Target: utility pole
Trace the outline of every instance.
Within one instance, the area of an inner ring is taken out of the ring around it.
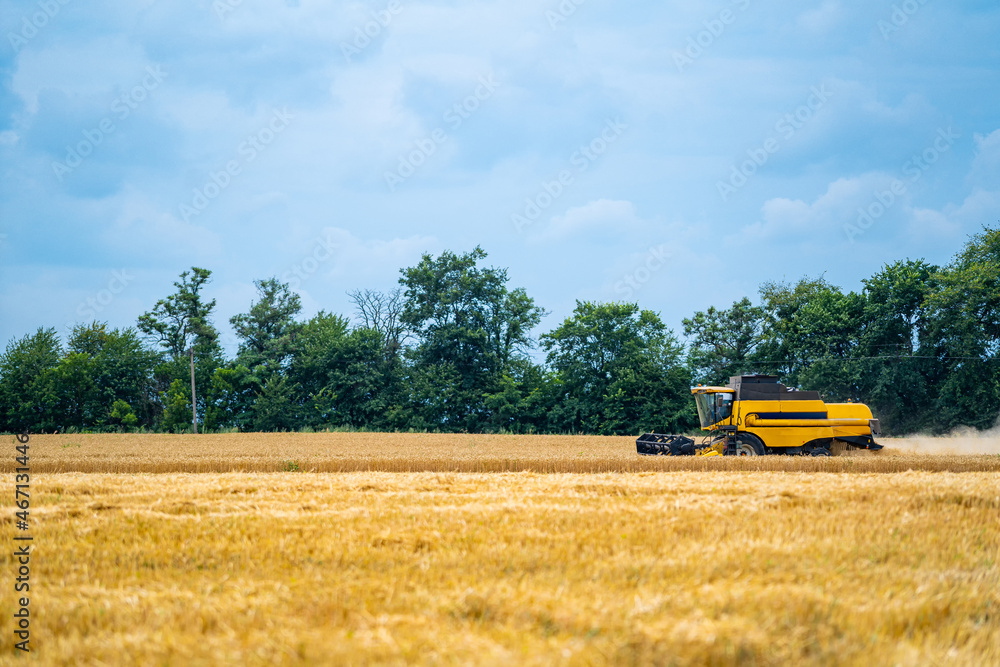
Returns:
[[[192,395],[192,417],[193,433],[197,435],[198,431],[197,421],[196,402],[195,371],[193,353],[193,345],[189,348],[190,362],[191,385]]]

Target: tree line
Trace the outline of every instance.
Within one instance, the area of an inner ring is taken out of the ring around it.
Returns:
[[[506,269],[485,266],[486,252],[425,254],[416,266],[400,269],[399,287],[391,291],[361,290],[349,293],[356,310],[352,318],[323,311],[302,320],[300,297],[276,278],[256,281],[257,296],[247,311],[229,319],[240,345],[233,359],[225,356],[213,318],[216,303],[203,295],[212,273],[197,266],[180,274],[174,291],[137,319],[136,326],[114,329],[99,321],[74,327],[64,343],[51,327],[9,342],[0,360],[0,432],[191,431],[194,412],[201,431],[275,431],[349,429],[396,431],[634,434],[644,431],[676,432],[697,429],[691,384],[726,384],[729,376],[759,372],[779,375],[786,385],[819,390],[826,400],[867,402],[889,433],[944,432],[958,426],[993,427],[1000,409],[1000,230],[989,228],[971,238],[946,267],[908,259],[889,264],[864,281],[860,292],[846,292],[821,277],[761,285],[757,303],[746,297],[723,309],[711,307],[683,320],[683,341],[653,312],[632,303],[577,302],[573,314],[552,330],[532,338],[545,313],[522,288],[510,288]],[[546,361],[537,364],[531,353],[540,347]]]

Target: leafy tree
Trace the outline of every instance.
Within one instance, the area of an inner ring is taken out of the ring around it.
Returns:
[[[8,346],[7,352],[0,360],[0,405],[6,406],[0,413],[6,416],[0,429],[15,430],[26,428],[36,431],[63,430],[70,427],[81,429],[103,429],[120,426],[111,415],[115,401],[120,401],[142,406],[148,424],[152,419],[152,369],[157,356],[144,349],[133,329],[108,330],[106,325],[96,322],[90,325],[80,325],[74,328],[64,350],[60,344],[54,330],[41,330]]]
[[[79,325],[74,328],[67,342],[67,352],[80,355],[87,363],[86,375],[92,391],[81,399],[85,425],[97,428],[111,426],[120,427],[123,423],[110,415],[118,401],[128,405],[137,422],[152,427],[155,405],[154,371],[160,356],[145,348],[136,330],[131,328],[109,329],[105,323],[94,322],[88,325]],[[84,381],[79,379],[76,390],[82,389]],[[68,363],[69,356],[59,366]]]
[[[937,419],[936,430],[944,430],[962,424],[985,428],[994,426],[1000,409],[1000,320],[1000,230],[986,227],[982,233],[972,236],[950,265],[932,276],[938,287],[927,296],[926,305],[929,312],[929,343],[940,363],[939,385],[934,407]]]
[[[689,428],[694,424],[693,404],[689,394],[690,374],[682,363],[682,346],[653,311],[640,310],[636,304],[578,302],[574,313],[555,330],[542,336],[542,346],[548,353],[548,363],[557,375],[558,401],[552,410],[552,426],[563,431],[614,434],[637,433],[645,429],[674,430]]]
[[[985,227],[983,232],[971,237],[947,269],[936,275],[941,287],[940,291],[934,294],[929,305],[938,310],[950,308],[953,319],[966,321],[982,333],[984,348],[991,353],[996,352],[1000,341],[1000,229]]]
[[[347,318],[322,312],[305,324],[296,344],[296,353],[289,371],[289,377],[300,397],[304,425],[312,426],[341,426],[387,428],[393,425],[389,416],[398,414],[401,391],[399,385],[402,373],[399,360],[384,353],[384,340],[377,330],[366,328],[350,329]]]
[[[407,394],[405,403],[394,416],[405,427],[411,430],[439,432],[444,431],[457,431],[478,432],[484,415],[486,394],[470,396],[470,392],[464,391],[461,374],[451,362],[433,364],[409,363],[406,368],[405,383]],[[474,413],[470,412],[470,405],[478,410]]]
[[[238,360],[252,370],[260,368],[265,378],[281,370],[285,365],[292,352],[294,337],[302,326],[293,319],[301,312],[300,296],[291,291],[288,284],[279,282],[276,278],[255,281],[259,299],[252,304],[249,312],[233,316],[230,321],[240,342]]]
[[[253,411],[256,400],[263,387],[261,379],[242,364],[235,362],[217,368],[211,377],[206,397],[205,429],[216,430],[226,428],[236,428],[242,431],[253,430]]]
[[[110,423],[120,430],[129,431],[137,425],[138,418],[129,404],[123,400],[118,399],[113,404],[109,416]]]
[[[321,311],[304,324],[296,341],[288,377],[296,387],[302,407],[303,424],[313,427],[338,424],[338,420],[335,391],[328,388],[331,366],[343,340],[350,331],[349,321],[341,316]]]
[[[779,375],[788,386],[801,386],[820,391],[829,400],[857,399],[862,392],[861,381],[862,365],[856,361],[861,352],[860,341],[865,325],[866,296],[852,292],[846,294],[821,277],[816,279],[804,278],[794,285],[779,283],[765,283],[761,288],[764,319],[754,365],[764,371]]]
[[[70,351],[46,374],[45,385],[48,401],[51,406],[51,425],[57,429],[63,430],[69,427],[80,429],[98,422],[100,410],[96,397],[97,389],[94,381],[95,365],[92,359],[85,354]]]
[[[190,384],[180,379],[174,379],[164,393],[164,409],[162,419],[159,426],[162,431],[177,433],[191,429],[191,399]]]
[[[863,329],[860,336],[858,351],[863,360],[858,361],[860,397],[879,417],[886,433],[903,433],[933,427],[933,394],[939,381],[936,362],[926,357],[935,353],[928,345],[929,315],[927,300],[937,288],[935,276],[940,269],[921,260],[905,260],[886,265],[882,270],[864,281],[866,298]]]
[[[253,430],[258,431],[293,431],[298,429],[301,425],[295,388],[287,377],[274,375],[269,379],[258,396],[253,407]]]
[[[201,290],[210,281],[211,271],[193,266],[190,271],[180,273],[180,280],[174,283],[177,292],[157,302],[152,310],[140,316],[138,320],[138,329],[164,348],[173,360],[180,360],[193,345],[200,351],[214,352],[214,347],[217,343],[218,334],[211,322],[211,314],[217,302],[213,300],[206,302],[202,299]]]
[[[760,292],[764,317],[761,340],[757,347],[757,365],[768,372],[781,376],[789,386],[798,386],[800,375],[810,362],[814,351],[807,349],[803,328],[809,318],[801,310],[822,295],[841,291],[820,276],[814,279],[804,278],[794,285],[778,282],[765,282],[760,288]]]
[[[987,227],[968,241],[947,266],[937,267],[918,259],[893,262],[865,280],[861,293],[846,292],[820,278],[762,285],[760,307],[744,298],[721,310],[711,307],[683,321],[690,345],[686,364],[682,363],[682,347],[656,314],[632,304],[578,302],[572,316],[540,339],[548,361],[540,367],[528,356],[535,343],[531,335],[544,313],[522,289],[509,289],[506,270],[480,266],[487,254],[478,247],[466,254],[424,255],[418,265],[401,270],[400,290],[352,292],[358,325],[326,312],[299,323],[300,298],[275,278],[255,282],[259,294],[248,311],[230,320],[241,342],[237,358],[225,363],[211,317],[216,303],[201,296],[211,272],[196,267],[181,274],[175,292],[139,318],[138,329],[110,329],[100,322],[74,327],[64,347],[52,328],[9,342],[0,359],[0,430],[48,432],[70,428],[128,430],[146,426],[176,432],[190,429],[191,389],[188,350],[193,352],[201,422],[207,429],[282,430],[329,426],[464,431],[629,433],[684,430],[697,424],[688,388],[692,372],[703,382],[722,383],[730,376],[756,369],[776,373],[789,385],[821,390],[827,400],[857,399],[870,404],[888,432],[946,431],[958,425],[992,427],[1000,413],[1000,230]],[[147,349],[139,332],[159,349]]]
[[[940,268],[920,260],[903,260],[888,265],[871,277],[863,280],[867,297],[865,320],[869,323],[863,344],[868,352],[887,354],[915,354],[924,342],[928,321],[927,299],[936,288],[935,276]]]
[[[558,397],[555,390],[556,379],[554,374],[528,360],[524,359],[514,364],[511,372],[503,374],[498,391],[486,395],[485,404],[489,414],[488,430],[495,432],[530,433],[545,432],[550,429],[549,418]]]
[[[727,384],[729,377],[753,371],[753,355],[761,341],[765,316],[763,308],[753,306],[748,297],[735,302],[729,310],[718,310],[711,306],[705,312],[696,312],[692,318],[683,320],[684,334],[691,339],[688,355],[689,363],[695,378],[704,383],[714,385]]]
[[[404,288],[404,306],[401,319],[416,336],[418,341],[410,356],[415,369],[412,377],[416,400],[414,409],[422,422],[435,429],[478,431],[490,420],[485,407],[485,396],[497,390],[506,371],[534,345],[529,332],[540,322],[543,312],[522,289],[508,290],[506,269],[480,268],[477,263],[488,255],[477,246],[473,251],[459,256],[447,250],[436,259],[426,253],[418,265],[403,270],[400,283]],[[442,383],[435,394],[423,391],[428,377]]]
[[[240,342],[236,359],[216,368],[210,377],[205,395],[205,425],[207,429],[236,428],[243,430],[271,430],[270,425],[279,425],[281,431],[298,424],[298,417],[290,418],[287,424],[276,417],[259,417],[266,413],[256,409],[256,404],[263,396],[265,401],[273,404],[276,388],[286,391],[290,386],[276,382],[286,373],[295,349],[296,336],[303,326],[294,319],[301,311],[300,297],[291,291],[288,284],[271,278],[255,281],[258,297],[248,312],[235,315],[229,320]]]
[[[216,304],[215,300],[205,301],[200,293],[210,279],[211,271],[193,266],[190,271],[184,271],[173,285],[178,289],[175,293],[157,302],[152,310],[140,315],[137,328],[169,355],[169,361],[157,368],[156,374],[163,399],[171,404],[167,409],[175,411],[165,416],[167,428],[176,430],[175,420],[180,416],[176,411],[180,394],[170,392],[175,382],[185,378],[190,382],[187,354],[191,353],[195,366],[195,381],[197,386],[206,387],[216,369],[223,363],[222,352],[218,340],[218,333],[210,318]],[[207,404],[203,391],[198,393],[198,411],[203,422]],[[190,409],[191,393],[189,387],[187,394]]]
[[[55,400],[51,391],[51,372],[58,366],[62,353],[62,347],[55,330],[39,328],[35,333],[9,343],[4,354],[0,358],[0,430],[10,432],[28,429],[35,432],[56,430],[62,421],[55,412]]]
[[[857,359],[862,353],[859,343],[866,323],[864,319],[866,300],[864,296],[853,292],[844,295],[837,287],[817,293],[812,300],[801,307],[796,314],[793,329],[801,337],[788,347],[794,358],[801,360],[801,368],[797,380],[798,385],[820,391],[827,400],[840,401],[851,399],[857,400],[862,392],[862,365]]]
[[[336,425],[359,427],[386,428],[390,426],[387,416],[398,404],[401,398],[398,383],[401,376],[401,369],[398,359],[383,356],[383,340],[379,333],[371,329],[359,328],[351,331],[332,348],[327,369],[327,390],[336,401]]]

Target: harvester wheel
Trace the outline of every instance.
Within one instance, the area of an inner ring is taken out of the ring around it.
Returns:
[[[824,447],[815,447],[810,453],[811,456],[816,457],[829,457],[833,455],[830,450]]]
[[[736,436],[736,456],[756,456],[763,455],[765,451],[763,442],[755,436],[750,434],[743,433]]]

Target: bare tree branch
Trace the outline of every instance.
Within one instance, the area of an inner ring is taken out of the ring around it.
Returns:
[[[398,356],[407,337],[406,327],[401,320],[403,305],[402,293],[400,287],[387,292],[376,290],[355,290],[348,293],[349,298],[354,302],[357,316],[362,326],[376,331],[381,337],[386,354],[391,357]]]

